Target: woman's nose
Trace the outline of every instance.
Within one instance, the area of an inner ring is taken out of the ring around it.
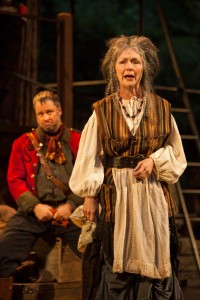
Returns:
[[[131,62],[132,61],[128,61],[126,65],[126,68],[129,69],[133,69],[133,66]]]

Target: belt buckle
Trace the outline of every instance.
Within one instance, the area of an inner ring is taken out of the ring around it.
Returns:
[[[131,156],[122,156],[119,161],[120,162],[119,167],[120,168],[125,168],[129,167],[129,157]]]
[[[131,156],[122,156],[119,161],[120,163],[120,164],[119,168],[135,168],[139,161],[143,160],[146,157],[142,154],[137,154],[139,155]]]
[[[137,154],[139,155],[135,155],[134,158],[133,156],[134,160],[133,164],[135,164],[134,169],[136,167],[139,162],[145,159],[145,156],[142,154]]]
[[[138,154],[134,156],[136,159],[141,159],[139,160],[145,159],[145,156],[142,154]]]

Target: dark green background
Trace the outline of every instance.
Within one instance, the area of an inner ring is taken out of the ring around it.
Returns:
[[[41,7],[40,15],[55,18],[58,13],[63,11],[72,12],[74,17],[74,81],[81,81],[102,79],[99,69],[100,62],[106,50],[106,42],[109,38],[123,34],[128,35],[140,34],[140,3],[143,3],[142,17],[143,23],[143,35],[148,36],[155,43],[159,50],[159,56],[161,63],[161,71],[155,82],[156,85],[173,86],[178,88],[178,83],[172,65],[158,13],[157,6],[158,1],[154,0],[145,0],[141,2],[132,0],[75,0],[71,1],[63,0],[42,0]],[[178,63],[186,88],[199,89],[200,61],[200,28],[199,24],[200,14],[200,1],[169,0],[159,2],[162,8],[167,25],[169,30],[172,43]],[[44,22],[41,25],[41,48],[39,64],[39,81],[48,83],[56,81],[55,74],[56,40],[56,31],[55,24]],[[90,106],[92,102],[102,97],[104,92],[104,87],[101,86],[97,87],[84,87],[74,88],[75,126],[81,129],[89,116],[91,112]],[[199,125],[200,107],[200,98],[198,94],[191,94],[189,95],[196,120]],[[167,93],[163,92],[158,92],[173,102],[175,101],[174,106],[178,106],[180,97],[179,93]]]

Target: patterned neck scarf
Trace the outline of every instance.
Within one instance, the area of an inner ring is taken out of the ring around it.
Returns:
[[[47,141],[47,145],[46,158],[51,161],[53,161],[53,160],[59,164],[64,164],[66,161],[62,148],[61,143],[59,140],[63,133],[64,127],[63,123],[56,134],[57,135],[51,136],[47,134],[45,136],[45,140]]]

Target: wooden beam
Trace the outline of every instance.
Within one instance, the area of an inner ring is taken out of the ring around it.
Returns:
[[[73,127],[73,86],[72,88],[73,80],[73,25],[72,15],[69,13],[59,13],[57,16],[58,23],[57,28],[57,74],[58,92],[62,105],[62,109],[63,113],[62,118],[65,125],[69,127]]]

